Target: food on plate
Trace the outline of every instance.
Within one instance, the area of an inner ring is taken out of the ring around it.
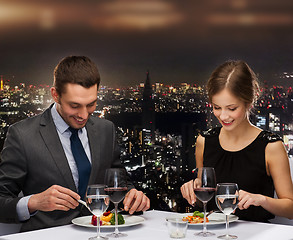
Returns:
[[[112,213],[109,211],[108,211],[104,213],[103,214],[100,219],[102,221],[102,225],[111,225],[107,223],[110,223],[112,216],[113,218],[113,213]]]
[[[204,218],[204,213],[197,211],[196,210],[193,214],[194,217],[197,216],[201,218]]]
[[[118,216],[118,225],[124,224],[125,222],[123,215],[122,215],[118,213],[117,218]],[[111,225],[115,225],[115,213],[113,213],[113,215],[110,221]]]
[[[93,215],[91,220],[91,224],[95,226],[97,226],[97,216],[95,215]]]
[[[203,223],[204,221],[204,214],[198,211],[195,211],[192,216],[190,215],[187,216],[182,219],[184,221],[188,221],[188,223],[195,224],[199,223]],[[206,222],[209,222],[208,218],[206,218]]]
[[[103,214],[100,218],[100,225],[115,225],[115,213],[112,213],[109,211],[104,213]],[[125,222],[123,215],[122,215],[118,213],[118,225],[124,224]],[[97,226],[97,217],[94,215],[93,215],[91,220],[91,224],[95,226]]]

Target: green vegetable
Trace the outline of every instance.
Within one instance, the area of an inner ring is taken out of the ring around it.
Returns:
[[[204,217],[204,213],[198,212],[200,211],[195,211],[193,214],[193,216],[198,216],[202,218]]]
[[[120,214],[118,212],[118,225],[124,224],[125,222],[124,217]],[[111,225],[115,225],[115,214],[114,212],[110,221]]]

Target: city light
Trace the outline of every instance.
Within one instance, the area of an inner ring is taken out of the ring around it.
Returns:
[[[199,131],[216,126],[218,124],[211,111],[211,106],[208,101],[204,86],[183,83],[171,86],[160,83],[149,85],[149,92],[145,92],[146,84],[124,88],[113,88],[103,85],[98,92],[97,108],[92,115],[113,121],[117,128],[117,137],[121,153],[121,160],[135,182],[137,188],[149,194],[156,194],[156,198],[166,203],[166,209],[177,211],[186,211],[186,205],[181,210],[179,202],[181,201],[180,188],[181,184],[188,180],[187,176],[195,166],[194,154],[196,135]],[[255,105],[251,117],[251,122],[262,129],[272,131],[282,136],[289,156],[293,156],[293,91],[291,87],[271,86],[262,89],[262,93]],[[53,102],[50,95],[50,88],[46,85],[38,86],[27,84],[20,84],[16,86],[3,75],[3,89],[0,93],[0,136],[2,147],[8,127],[12,124],[25,118],[34,116],[42,112]],[[146,110],[148,115],[152,117],[142,121]]]

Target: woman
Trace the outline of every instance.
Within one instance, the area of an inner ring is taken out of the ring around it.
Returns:
[[[256,99],[259,90],[256,75],[244,61],[228,61],[216,68],[207,83],[207,87],[209,99],[212,105],[214,114],[221,124],[222,128],[215,128],[203,133],[197,138],[195,155],[197,167],[215,167],[217,182],[233,182],[237,183],[240,189],[239,194],[239,204],[235,214],[241,219],[246,220],[266,222],[276,215],[289,218],[293,218],[293,189],[288,158],[286,151],[279,136],[267,131],[263,131],[250,123],[249,118],[249,114],[253,104]],[[184,184],[181,188],[182,195],[192,206],[196,200],[193,190],[193,180]],[[274,190],[276,191],[279,199],[274,199]],[[214,201],[210,201],[214,208],[216,208]]]

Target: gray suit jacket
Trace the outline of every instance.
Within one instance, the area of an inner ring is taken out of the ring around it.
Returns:
[[[0,222],[13,223],[19,222],[16,211],[16,205],[19,200],[18,194],[22,191],[25,196],[38,193],[44,191],[53,185],[60,185],[77,192],[69,165],[59,138],[56,128],[52,119],[50,107],[43,113],[35,117],[26,119],[15,124],[9,128],[1,155],[0,174]],[[109,121],[93,117],[90,117],[86,126],[91,151],[92,167],[89,184],[96,183],[104,183],[105,168],[116,167],[122,167],[119,158],[119,150],[116,143],[116,137],[114,124]],[[85,209],[80,206],[75,209],[67,212],[61,211],[44,212],[39,211],[28,220],[23,223],[21,231],[25,231],[49,227],[67,224],[74,218],[86,213]]]

